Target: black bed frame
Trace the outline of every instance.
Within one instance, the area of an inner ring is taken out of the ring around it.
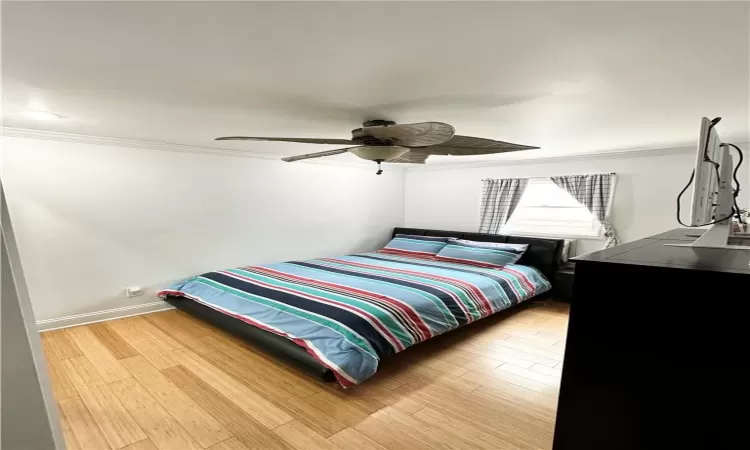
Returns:
[[[175,307],[227,331],[251,343],[265,352],[317,378],[327,382],[335,380],[333,373],[308,354],[304,348],[283,337],[250,325],[240,320],[224,314],[197,302],[179,297],[168,296],[165,300]],[[564,241],[559,239],[534,238],[530,237],[498,235],[467,232],[405,228],[395,228],[392,235],[401,234],[452,237],[484,242],[527,244],[529,248],[518,263],[538,268],[550,282],[554,280]]]

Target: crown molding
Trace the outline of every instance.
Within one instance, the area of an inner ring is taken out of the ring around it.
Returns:
[[[222,148],[193,146],[188,145],[86,135],[9,127],[0,127],[0,135],[10,137],[120,147],[184,153],[219,155],[279,161],[279,155]],[[693,145],[687,144],[676,147],[649,149],[629,149],[598,152],[583,152],[571,154],[559,154],[531,158],[476,161],[464,163],[428,163],[424,165],[389,165],[388,170],[411,172],[450,170],[500,166],[522,165],[552,162],[584,160],[593,158],[598,159],[671,155],[687,153],[695,150]],[[368,169],[372,169],[372,163],[363,161],[333,161],[324,159],[301,160],[299,164],[317,164]],[[740,146],[747,147],[748,143],[741,143]]]
[[[407,168],[407,172],[417,172],[464,169],[500,166],[524,165],[553,162],[572,161],[570,162],[592,159],[606,159],[651,156],[662,156],[680,154],[694,152],[695,148],[688,146],[683,146],[679,147],[675,147],[651,149],[634,149],[600,152],[584,152],[572,154],[567,154],[551,155],[533,158],[514,159],[492,160],[479,161],[464,163],[435,163],[417,167],[411,167]]]
[[[0,134],[4,137],[10,137],[96,145],[185,153],[240,157],[267,160],[280,161],[280,155],[212,147],[205,147],[168,143],[86,135],[41,130],[6,127],[1,127]],[[372,163],[361,161],[334,161],[323,159],[313,159],[296,162],[307,164],[316,164],[373,169]],[[404,171],[404,167],[389,167],[390,170]]]

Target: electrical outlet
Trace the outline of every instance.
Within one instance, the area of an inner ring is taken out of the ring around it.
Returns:
[[[143,295],[143,291],[141,287],[137,286],[133,286],[125,289],[125,293],[127,297],[134,297],[138,296]]]

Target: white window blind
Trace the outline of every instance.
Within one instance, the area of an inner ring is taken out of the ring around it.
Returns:
[[[503,229],[502,233],[530,234],[566,237],[600,237],[601,226],[598,220],[582,205],[567,192],[548,179],[539,178],[530,180],[517,207]]]

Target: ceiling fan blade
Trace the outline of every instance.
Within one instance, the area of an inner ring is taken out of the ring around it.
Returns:
[[[358,147],[351,147],[349,148],[338,149],[306,154],[288,157],[282,158],[283,161],[288,162],[292,162],[300,160],[316,158],[336,155],[344,153],[349,152],[349,150]]]
[[[388,163],[402,163],[421,164],[425,164],[426,160],[430,155],[427,154],[415,153],[411,151],[397,158],[391,160],[385,161]]]
[[[526,150],[538,149],[540,147],[529,146],[482,138],[467,136],[456,135],[442,144],[412,149],[411,152],[432,155],[451,155],[458,156],[477,155],[492,154]]]
[[[219,137],[214,139],[218,141],[231,140],[271,141],[290,142],[299,143],[320,144],[339,145],[356,144],[356,142],[346,139],[309,138],[285,138],[263,137],[227,136],[229,137]]]
[[[451,125],[439,122],[422,122],[424,123],[386,125],[380,126],[363,127],[361,131],[363,135],[373,137],[382,141],[405,147],[422,147],[440,144],[447,141],[454,136],[455,130]]]

